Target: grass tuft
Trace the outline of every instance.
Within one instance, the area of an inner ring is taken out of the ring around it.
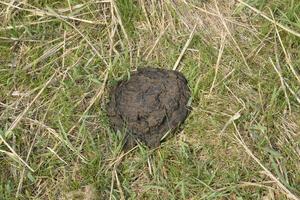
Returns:
[[[300,199],[300,135],[300,70],[300,26],[299,15],[300,3],[294,0],[252,1],[201,0],[197,1],[120,0],[116,1],[59,1],[55,0],[15,1],[0,0],[0,55],[0,199],[187,199]],[[184,124],[181,132],[169,137],[157,150],[150,150],[141,145],[126,153],[122,152],[123,134],[111,132],[105,106],[109,100],[109,89],[119,80],[129,77],[129,72],[145,66],[180,70],[187,77],[192,94],[192,112]]]

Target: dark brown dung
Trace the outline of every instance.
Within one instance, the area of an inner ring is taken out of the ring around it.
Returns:
[[[129,149],[135,146],[137,141],[145,143],[148,147],[153,148],[159,146],[161,138],[170,130],[171,132],[178,127],[186,118],[189,112],[187,105],[190,95],[190,91],[187,84],[187,81],[183,75],[177,71],[154,68],[141,68],[134,72],[132,72],[129,80],[122,80],[111,90],[110,99],[107,110],[111,125],[114,131],[120,130],[126,133],[124,149]]]

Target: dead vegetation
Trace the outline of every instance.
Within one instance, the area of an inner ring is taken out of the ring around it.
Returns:
[[[0,0],[0,65],[0,174],[0,193],[4,199],[54,199],[73,194],[90,196],[83,191],[96,192],[103,199],[299,199],[300,182],[299,117],[299,67],[300,62],[299,47],[300,30],[297,15],[300,3],[291,0],[248,3],[242,0],[230,1],[205,0],[197,1],[124,0],[76,1],[12,1]],[[110,132],[104,106],[107,101],[107,87],[140,66],[158,66],[163,68],[180,70],[188,79],[193,98],[193,110],[181,134],[165,143],[157,151],[149,151],[143,147],[138,147],[125,154],[121,152],[121,135]],[[93,190],[81,189],[92,184]]]

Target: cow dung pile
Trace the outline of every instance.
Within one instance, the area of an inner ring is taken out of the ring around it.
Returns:
[[[159,146],[161,140],[168,131],[174,131],[186,118],[189,112],[189,109],[187,105],[190,97],[190,91],[188,87],[187,82],[183,74],[177,71],[155,68],[141,68],[136,71],[131,73],[129,80],[120,80],[112,89],[110,95],[110,101],[107,110],[111,126],[114,131],[118,130],[126,133],[124,149],[129,149],[135,146],[138,141],[143,143],[152,148]]]

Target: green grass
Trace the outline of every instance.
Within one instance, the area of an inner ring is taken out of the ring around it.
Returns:
[[[7,1],[0,0],[0,61],[0,158],[0,199],[119,199],[293,199],[300,198],[300,108],[300,78],[299,74],[300,58],[300,25],[299,17],[300,3],[294,0],[281,0],[267,1],[251,0],[245,2],[279,23],[281,28],[244,5],[227,1],[191,1],[149,1],[119,0],[112,4],[103,1],[22,1],[11,6]],[[109,88],[119,80],[128,77],[130,71],[145,66],[151,66],[172,69],[196,24],[197,26],[193,38],[178,67],[188,79],[192,94],[192,112],[184,124],[182,132],[174,135],[154,151],[141,146],[124,155],[121,150],[123,134],[110,131],[105,105],[109,100]],[[21,159],[34,170],[30,172]],[[219,51],[223,44],[225,50]]]

